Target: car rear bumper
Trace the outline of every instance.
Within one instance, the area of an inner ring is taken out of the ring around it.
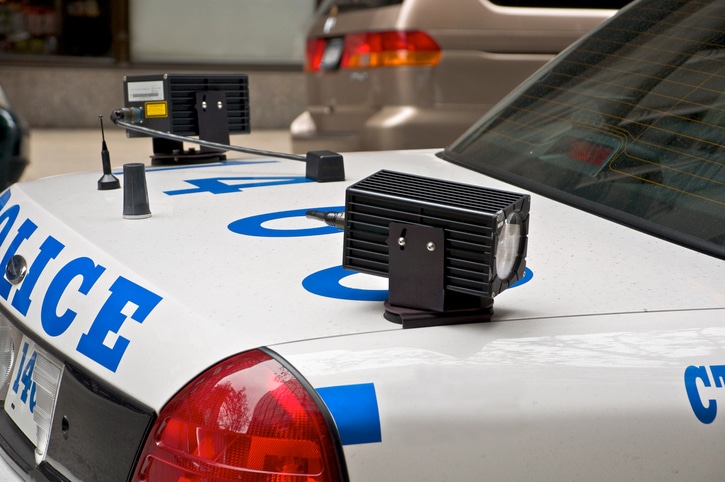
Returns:
[[[335,131],[324,131],[318,127],[320,123],[330,124],[329,120],[319,117],[327,115],[333,116],[336,114],[315,114],[309,110],[301,114],[292,123],[290,128],[293,152],[305,152],[311,150],[324,149],[343,152],[428,148],[439,148],[450,144],[492,106],[462,106],[458,108],[425,108],[401,105],[384,107],[368,118],[361,129],[355,132]]]

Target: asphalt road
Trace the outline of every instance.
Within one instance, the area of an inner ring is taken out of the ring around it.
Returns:
[[[22,176],[22,181],[72,172],[102,170],[101,155],[102,139],[100,129],[32,129],[30,135],[30,164]],[[113,169],[119,169],[126,163],[139,162],[151,164],[152,147],[150,138],[126,138],[125,130],[113,125],[106,125],[105,136]],[[291,152],[291,142],[288,130],[262,130],[246,135],[231,135],[231,144],[250,148],[268,150],[287,153]],[[234,152],[228,154],[228,158],[236,158],[251,157],[248,155]],[[186,147],[196,147],[192,144]]]

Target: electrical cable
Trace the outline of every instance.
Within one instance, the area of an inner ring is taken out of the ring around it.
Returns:
[[[316,210],[307,210],[306,213],[306,218],[319,220],[323,222],[328,225],[344,231],[345,227],[345,212],[324,212]]]
[[[153,137],[166,139],[181,142],[187,142],[210,148],[225,151],[232,151],[261,156],[287,159],[292,160],[306,162],[307,158],[301,155],[290,154],[223,144],[159,131],[127,122],[122,119],[135,119],[135,112],[127,108],[115,109],[110,115],[110,119],[115,125]]]

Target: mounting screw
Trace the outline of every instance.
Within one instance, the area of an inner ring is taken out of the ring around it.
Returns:
[[[435,251],[436,247],[435,243],[431,241],[427,243],[426,248],[427,250],[431,252]]]
[[[406,241],[404,237],[400,237],[398,240],[398,245],[402,247],[404,247],[406,243]]]
[[[23,256],[17,254],[12,256],[7,263],[5,271],[5,277],[11,284],[16,285],[22,282],[28,271],[27,263]]]

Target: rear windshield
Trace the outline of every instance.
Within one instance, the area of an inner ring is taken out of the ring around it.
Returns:
[[[552,62],[485,117],[443,154],[451,160],[556,199],[725,259],[725,1],[643,1],[627,8],[575,48]]]
[[[383,7],[402,4],[404,0],[326,0],[320,7],[317,12],[318,16],[326,16],[330,14],[342,13],[351,11],[360,10]]]

